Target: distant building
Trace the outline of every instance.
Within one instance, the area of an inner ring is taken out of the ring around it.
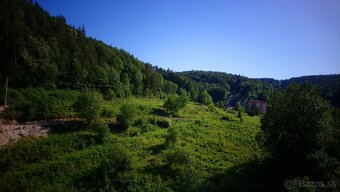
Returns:
[[[245,107],[248,112],[252,112],[253,109],[254,111],[254,107],[258,107],[259,108],[259,112],[263,114],[267,112],[267,105],[264,101],[260,100],[250,100],[246,102]]]

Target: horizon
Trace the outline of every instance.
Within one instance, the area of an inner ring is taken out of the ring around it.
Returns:
[[[53,16],[62,15],[66,18],[67,23],[76,27],[85,26],[87,36],[103,41],[105,44],[124,49],[142,61],[166,69],[170,69],[177,72],[190,71],[213,71],[239,75],[251,78],[270,78],[281,80],[297,77],[315,75],[331,75],[340,73],[340,32],[340,2],[332,0],[324,1],[319,0],[307,1],[302,0],[296,1],[244,1],[240,2],[224,1],[162,1],[149,0],[141,2],[132,0],[128,1],[103,1],[99,4],[91,1],[75,1],[69,2],[65,0],[57,1],[38,0],[39,5]]]

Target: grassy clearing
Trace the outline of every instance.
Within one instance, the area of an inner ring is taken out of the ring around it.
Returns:
[[[24,140],[5,149],[1,150],[0,162],[3,173],[0,177],[0,185],[3,191],[10,189],[20,190],[34,186],[35,191],[67,189],[76,191],[84,188],[77,184],[81,180],[87,180],[89,174],[96,174],[106,153],[112,150],[114,146],[119,146],[127,152],[131,163],[131,170],[134,176],[123,174],[124,182],[130,181],[124,184],[124,190],[140,189],[145,190],[150,181],[154,187],[161,180],[163,186],[176,191],[181,191],[178,186],[184,184],[178,179],[183,176],[189,178],[187,170],[194,170],[199,177],[188,181],[190,186],[194,186],[193,180],[201,185],[211,178],[227,171],[233,167],[247,162],[255,158],[261,159],[263,154],[256,144],[255,137],[260,130],[260,117],[251,117],[244,114],[242,123],[236,113],[213,107],[190,102],[186,107],[179,112],[178,116],[170,117],[166,116],[163,107],[163,100],[132,97],[128,100],[118,99],[111,101],[105,101],[104,107],[112,116],[104,118],[112,130],[109,141],[104,144],[98,144],[96,135],[91,132],[78,131],[70,133],[59,131],[49,136],[49,138],[37,140],[31,139]],[[115,121],[115,117],[119,112],[119,108],[125,101],[138,106],[139,114],[136,124],[126,130],[120,130]],[[179,133],[177,141],[172,147],[164,146],[165,139],[168,134],[168,128],[162,127],[162,121],[171,124],[171,128],[177,129]],[[133,183],[131,180],[142,179],[142,183]],[[85,189],[90,190],[87,185]]]

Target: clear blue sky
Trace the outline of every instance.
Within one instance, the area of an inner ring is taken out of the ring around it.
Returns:
[[[166,69],[171,69],[175,71],[198,70],[220,71],[252,77],[269,77],[281,79],[305,75],[330,74],[340,74],[340,0],[38,0],[39,4],[52,15],[63,15],[69,24],[77,27],[84,25],[88,35],[116,47],[123,48],[141,60]]]

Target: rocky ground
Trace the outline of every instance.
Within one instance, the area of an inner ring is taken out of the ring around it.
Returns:
[[[2,119],[0,116],[0,147],[2,147],[8,144],[16,142],[18,140],[23,137],[47,137],[48,135],[48,129],[43,127],[44,123],[42,122],[31,122],[19,123],[16,121],[12,120],[8,120]],[[5,109],[4,106],[0,106],[0,113]]]

